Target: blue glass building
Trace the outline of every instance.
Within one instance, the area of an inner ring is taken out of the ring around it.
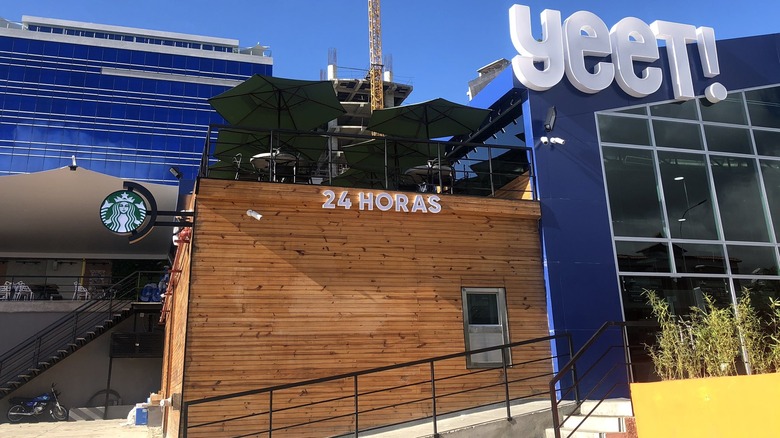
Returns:
[[[169,184],[178,182],[169,169],[175,166],[182,174],[183,180],[193,180],[201,156],[208,124],[223,122],[206,100],[232,87],[253,74],[272,75],[272,61],[263,45],[241,50],[236,40],[24,16],[21,24],[0,20],[0,176],[49,170],[71,164],[73,155],[80,167],[114,176],[142,181]]]
[[[192,190],[210,123],[225,123],[206,100],[240,83],[253,74],[272,75],[272,59],[266,46],[240,48],[238,40],[25,16],[20,24],[0,19],[0,194],[0,208],[9,213],[0,220],[0,276],[63,275],[55,260],[90,260],[165,259],[170,253],[172,228],[159,228],[138,244],[128,245],[126,237],[106,233],[95,213],[105,193],[93,192],[95,186],[122,188],[122,180],[133,180],[151,188],[161,210],[178,210],[181,198]],[[66,264],[70,274],[80,275],[89,263]],[[68,214],[53,222],[50,218],[63,210]],[[60,172],[72,165],[77,172]],[[18,261],[27,259],[37,262],[24,264]]]

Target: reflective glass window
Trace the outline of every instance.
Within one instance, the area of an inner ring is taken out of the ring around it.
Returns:
[[[735,287],[739,292],[738,296],[743,296],[746,290],[749,290],[751,302],[754,308],[758,310],[760,315],[769,318],[774,313],[770,303],[770,298],[776,300],[780,298],[780,281],[776,280],[770,280],[758,277],[754,279],[734,279]]]
[[[780,161],[770,160],[760,160],[761,168],[769,209],[771,215],[776,238],[780,240]]]
[[[603,142],[643,145],[650,145],[650,137],[647,119],[637,118],[620,117],[600,114],[598,116],[598,127],[601,140]]]
[[[777,259],[774,247],[758,246],[750,246],[728,245],[727,249],[731,266],[732,274],[767,275],[778,275],[778,268]]]
[[[127,64],[131,63],[132,56],[131,55],[131,51],[127,50],[117,50],[117,62],[120,63]]]
[[[673,249],[675,264],[677,272],[686,273],[699,273],[722,274],[726,274],[726,263],[722,246],[711,244],[685,243],[679,242],[673,244]]]
[[[173,65],[173,56],[169,54],[162,54],[161,53],[159,66],[162,67],[171,68]]]
[[[25,69],[21,67],[13,66],[8,70],[8,79],[14,81],[21,81],[24,79]]]
[[[679,119],[699,120],[697,114],[695,100],[687,100],[689,101],[667,103],[659,105],[654,105],[650,107],[650,111],[651,115],[659,117],[665,117]]]
[[[36,101],[35,97],[30,96],[26,96],[24,97],[23,97],[20,103],[20,110],[23,111],[33,112],[35,111],[35,107]]]
[[[729,127],[705,125],[704,126],[708,149],[712,151],[751,154],[753,153],[749,130],[745,129]]]
[[[656,145],[659,147],[664,147],[699,150],[703,149],[699,124],[674,122],[661,120],[653,120],[653,127]]]
[[[45,42],[44,45],[43,50],[43,54],[49,56],[58,56],[59,52],[59,47],[60,43],[54,42]]]
[[[625,272],[671,272],[669,252],[666,242],[640,242],[616,241],[615,244],[619,270]]]
[[[38,55],[43,54],[44,42],[35,40],[30,40],[29,44],[29,48],[27,53],[32,54],[36,54]]]
[[[656,182],[654,161],[651,151],[625,148],[603,147],[603,156],[614,233],[618,236],[661,237],[665,235],[664,230],[664,222],[662,217]]]
[[[771,88],[744,92],[752,125],[765,127],[780,128],[780,87],[775,87]]]
[[[688,239],[717,239],[717,229],[711,199],[706,161],[703,155],[684,153],[659,151],[658,156],[664,190],[664,196],[672,237]]]
[[[75,49],[75,46],[72,44],[68,44],[58,43],[60,44],[59,51],[59,55],[57,55],[61,58],[69,58],[67,59],[73,58]]]
[[[145,63],[145,65],[150,66],[158,66],[160,61],[160,54],[158,53],[151,53],[151,52],[146,54]]]
[[[702,121],[717,122],[737,124],[747,124],[742,93],[732,93],[724,100],[715,104],[710,103],[706,98],[700,98]]]
[[[760,155],[773,156],[780,156],[780,131],[771,131],[757,130],[756,128],[753,132],[757,153]]]
[[[53,99],[51,102],[51,110],[52,114],[66,114],[68,109],[67,100],[63,99]]]
[[[751,159],[734,157],[723,157],[714,155],[710,157],[712,175],[714,180],[724,234],[725,239],[739,241],[757,241],[764,242],[768,241],[768,232],[757,177],[755,160]]]

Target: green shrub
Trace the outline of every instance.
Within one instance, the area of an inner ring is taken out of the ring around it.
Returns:
[[[705,295],[705,308],[692,307],[690,314],[685,317],[677,317],[670,311],[668,303],[651,290],[643,291],[652,311],[660,326],[655,345],[646,346],[658,376],[664,380],[733,375],[737,374],[737,364],[742,356],[750,373],[768,373],[780,370],[780,300],[770,300],[771,313],[767,320],[762,319],[752,303],[750,290],[745,289],[735,308],[717,308],[712,298]]]

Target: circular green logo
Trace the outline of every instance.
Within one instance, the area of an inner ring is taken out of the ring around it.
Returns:
[[[147,206],[144,200],[139,196],[131,191],[121,190],[110,194],[103,200],[100,210],[100,214],[101,220],[105,227],[116,233],[130,233],[140,227],[146,218],[147,210]]]

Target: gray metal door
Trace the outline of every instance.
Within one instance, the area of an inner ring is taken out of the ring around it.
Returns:
[[[475,350],[504,344],[509,342],[506,307],[505,292],[504,288],[462,288],[465,344],[467,350]],[[472,368],[493,367],[502,366],[502,354],[501,350],[486,352],[467,356],[467,367]],[[511,363],[510,357],[506,359]]]

